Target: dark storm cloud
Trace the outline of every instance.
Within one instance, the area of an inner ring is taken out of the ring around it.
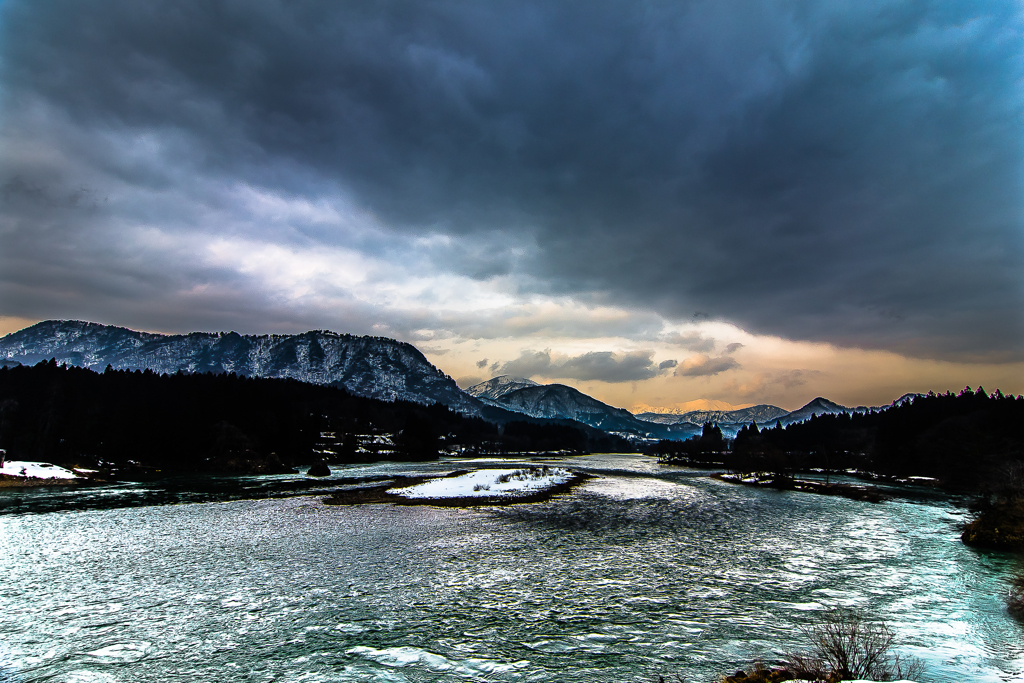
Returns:
[[[609,352],[591,352],[572,357],[553,357],[550,351],[535,351],[529,350],[521,353],[520,357],[504,364],[501,368],[501,374],[525,377],[537,376],[574,379],[584,381],[596,380],[613,383],[640,381],[658,376],[665,368],[663,362],[660,366],[653,363],[653,351],[638,351],[621,354]]]
[[[0,7],[0,81],[6,153],[0,171],[4,301],[18,293],[22,314],[43,315],[76,297],[152,309],[168,282],[226,292],[220,304],[195,314],[212,318],[246,300],[255,319],[272,303],[259,292],[235,290],[232,272],[195,274],[171,255],[164,262],[122,263],[134,246],[118,240],[117,225],[188,223],[192,209],[216,210],[207,187],[232,180],[305,197],[341,191],[390,228],[416,235],[430,230],[457,237],[450,255],[430,254],[435,267],[479,279],[519,276],[522,289],[654,310],[677,321],[699,315],[733,322],[749,331],[940,358],[1019,357],[1024,352],[1021,160],[1022,19],[1016,2],[789,3],[785,2],[351,2],[37,2],[9,0]],[[99,195],[120,187],[186,201],[128,200],[124,191],[105,204]],[[55,265],[49,250],[55,244],[93,245]],[[330,242],[337,237],[325,229],[295,237]],[[508,245],[532,245],[535,258],[517,258]]]
[[[552,367],[551,351],[541,351],[526,350],[522,352],[518,358],[503,364],[500,368],[502,374],[528,378],[532,376],[547,376]]]

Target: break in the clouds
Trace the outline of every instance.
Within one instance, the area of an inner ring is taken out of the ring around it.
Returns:
[[[569,2],[306,2],[177,0],[173,2],[6,0],[0,11],[0,316],[81,317],[164,330],[225,329],[290,332],[317,326],[419,339],[515,337],[540,333],[656,339],[664,322],[709,317],[754,333],[940,359],[1012,359],[1024,356],[1024,231],[1022,227],[1022,15],[1018,2]],[[651,358],[595,354],[558,366],[569,376],[624,381],[663,371]],[[690,335],[675,342],[695,355],[675,368],[676,375],[723,373],[735,359],[714,354],[714,341]]]

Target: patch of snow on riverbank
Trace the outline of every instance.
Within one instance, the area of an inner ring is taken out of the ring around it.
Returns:
[[[64,468],[47,463],[23,461],[5,461],[3,466],[0,470],[0,474],[17,477],[72,479],[80,478],[76,474]]]
[[[458,476],[435,479],[414,486],[391,490],[387,492],[409,498],[448,498],[514,496],[532,494],[569,481],[573,475],[571,471],[561,468],[538,467],[523,469],[482,469]]]

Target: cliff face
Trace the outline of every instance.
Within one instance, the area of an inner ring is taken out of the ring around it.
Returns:
[[[85,367],[101,371],[109,364],[116,369],[149,369],[161,373],[190,372],[236,373],[243,376],[294,379],[311,383],[340,386],[355,394],[386,400],[407,400],[422,403],[441,403],[468,414],[479,414],[479,402],[459,389],[453,380],[435,367],[412,345],[387,338],[349,335],[325,331],[313,331],[295,335],[240,335],[236,333],[193,333],[185,335],[161,335],[79,321],[46,321],[0,338],[0,361],[30,364],[54,358],[58,363]]]

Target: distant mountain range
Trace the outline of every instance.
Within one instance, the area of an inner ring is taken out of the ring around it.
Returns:
[[[751,407],[729,411],[698,410],[677,414],[672,414],[648,412],[640,413],[635,416],[642,420],[663,424],[677,424],[685,422],[702,425],[708,422],[731,424],[749,424],[752,420],[761,423],[773,421],[789,414],[787,410],[774,406],[762,404]]]
[[[32,364],[53,358],[60,364],[79,366],[101,371],[108,365],[116,369],[150,369],[159,373],[233,373],[250,377],[289,378],[316,384],[339,386],[357,395],[386,400],[407,400],[422,403],[438,402],[470,415],[480,415],[481,403],[463,392],[452,379],[435,367],[412,345],[387,338],[342,334],[326,331],[312,331],[296,335],[240,335],[236,333],[192,333],[185,335],[166,335],[138,332],[124,328],[77,321],[45,321],[0,338],[0,361]]]
[[[870,408],[848,408],[819,397],[793,412],[766,404],[730,411],[692,411],[682,414],[642,413],[637,415],[604,403],[573,388],[560,384],[540,385],[526,378],[498,376],[462,391],[451,378],[433,365],[413,345],[387,338],[312,331],[294,335],[240,335],[236,333],[192,333],[184,335],[162,335],[79,321],[45,321],[0,338],[0,365],[32,364],[53,358],[60,364],[87,367],[101,372],[108,364],[115,369],[150,370],[160,373],[233,373],[249,377],[290,378],[311,383],[341,387],[357,395],[381,399],[443,404],[460,412],[502,423],[521,415],[536,419],[575,421],[599,430],[637,437],[683,439],[700,433],[703,423],[716,422],[728,438],[750,422],[771,426],[778,420],[785,426],[823,413],[864,412]],[[893,403],[900,403],[915,396],[910,393]]]
[[[889,406],[869,407],[864,406],[846,407],[822,397],[817,397],[798,409],[790,412],[778,407],[764,404],[731,411],[692,411],[680,414],[668,414],[647,412],[636,415],[639,419],[667,425],[680,426],[684,424],[700,425],[709,422],[718,424],[726,438],[732,438],[743,427],[755,421],[760,426],[773,427],[778,421],[782,426],[805,421],[816,415],[846,413],[862,413],[881,410]],[[907,393],[889,405],[900,405],[922,394]]]

